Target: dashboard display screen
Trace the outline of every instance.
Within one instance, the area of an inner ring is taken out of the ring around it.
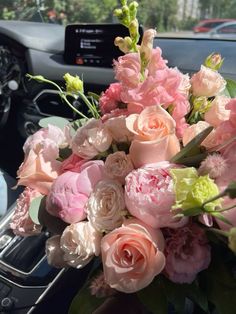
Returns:
[[[88,66],[111,67],[114,59],[123,54],[114,44],[114,39],[118,36],[122,37],[129,36],[128,29],[120,24],[74,24],[66,26],[65,39],[65,44],[64,59],[67,64],[81,65]],[[142,33],[142,29],[140,27],[140,34]]]

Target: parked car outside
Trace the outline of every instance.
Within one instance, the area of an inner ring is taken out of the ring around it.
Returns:
[[[227,22],[220,25],[214,28],[208,32],[203,34],[196,34],[195,36],[203,38],[223,39],[235,40],[236,38],[236,21],[232,22]]]
[[[204,33],[208,32],[212,29],[222,24],[227,22],[236,21],[235,19],[221,19],[217,18],[219,19],[208,19],[200,21],[193,29],[194,33]]]

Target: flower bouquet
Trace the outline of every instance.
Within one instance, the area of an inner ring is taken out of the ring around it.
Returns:
[[[83,83],[78,76],[74,77],[67,73],[64,77],[66,85],[64,89],[41,76],[28,76],[32,79],[51,84],[58,88],[62,99],[77,113],[78,119],[72,122],[58,117],[40,120],[41,129],[27,139],[23,147],[25,158],[18,171],[18,184],[26,187],[19,198],[10,226],[16,234],[24,236],[35,235],[46,229],[51,233],[45,245],[49,264],[58,267],[74,267],[79,269],[90,263],[91,271],[85,284],[72,303],[69,313],[104,313],[115,313],[114,308],[109,310],[109,301],[130,297],[134,313],[146,310],[155,313],[183,313],[188,299],[196,304],[196,313],[209,313],[214,309],[223,314],[233,313],[236,306],[235,256],[236,248],[236,103],[236,83],[231,80],[225,80],[218,71],[224,61],[218,53],[207,57],[200,70],[190,78],[188,74],[183,74],[176,68],[170,68],[162,57],[160,48],[152,48],[156,30],[146,30],[139,46],[139,26],[136,18],[138,3],[121,0],[121,8],[115,10],[115,14],[121,23],[129,29],[130,37],[116,38],[115,43],[124,54],[113,62],[116,82],[110,85],[107,90],[98,97],[92,93],[88,98],[83,91]],[[80,97],[88,107],[88,114],[82,113],[68,101],[68,96]],[[129,302],[124,301],[127,314]]]

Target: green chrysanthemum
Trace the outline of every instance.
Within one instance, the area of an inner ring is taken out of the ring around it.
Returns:
[[[194,208],[196,207],[199,208],[207,201],[219,194],[219,191],[217,186],[214,182],[208,175],[202,176],[198,176],[197,170],[195,168],[191,167],[192,168],[174,169],[171,170],[171,174],[174,181],[174,185],[176,197],[176,202],[173,208],[181,208],[184,210]],[[211,211],[220,206],[221,200],[217,199],[204,205],[204,211]]]

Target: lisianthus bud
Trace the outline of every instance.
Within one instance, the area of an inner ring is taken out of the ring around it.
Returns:
[[[228,245],[231,250],[235,253],[236,253],[236,227],[232,228],[231,228],[229,232],[228,241]]]
[[[73,76],[68,73],[66,73],[63,77],[66,83],[66,90],[68,93],[72,93],[83,92],[83,81],[76,75],[77,76]]]
[[[221,55],[218,53],[213,53],[207,57],[204,62],[204,65],[209,68],[213,70],[219,70],[223,63],[224,59],[222,59]]]

